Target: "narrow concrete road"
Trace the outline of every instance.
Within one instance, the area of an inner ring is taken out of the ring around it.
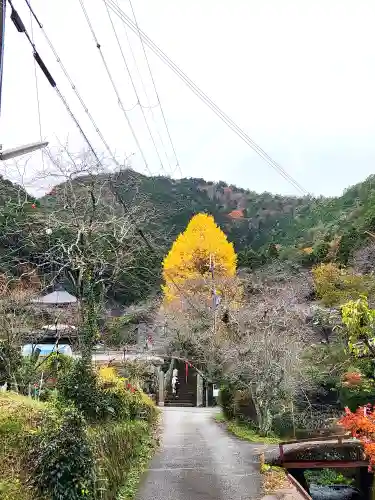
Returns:
[[[163,437],[161,447],[151,463],[149,470],[144,477],[136,500],[254,500],[260,498],[260,476],[256,453],[258,447],[240,440],[227,434],[222,428],[213,421],[214,410],[210,409],[188,408],[164,408]]]

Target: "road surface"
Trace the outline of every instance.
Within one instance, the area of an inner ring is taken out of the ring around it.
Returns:
[[[160,449],[150,464],[150,468],[142,480],[137,500],[253,500],[261,498],[259,465],[256,454],[260,447],[239,440],[227,434],[223,428],[213,421],[214,409],[188,408],[164,408],[163,437]]]

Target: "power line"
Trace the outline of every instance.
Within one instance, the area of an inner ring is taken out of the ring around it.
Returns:
[[[42,143],[42,134],[41,113],[40,103],[39,92],[38,78],[37,71],[37,67],[35,57],[34,60],[34,70],[35,82],[36,92],[37,110],[38,116],[39,130],[40,140]],[[34,43],[33,16],[31,10],[30,13],[30,18],[31,38]],[[43,171],[44,169],[44,154],[42,150],[41,153],[43,167]]]
[[[118,165],[118,162],[108,143],[105,139],[101,131],[95,121],[83,99],[76,86],[69,74],[66,68],[46,32],[43,26],[31,5],[30,0],[25,0],[26,3],[30,11],[30,15],[34,18],[37,24],[41,30],[46,40],[56,59],[67,79],[72,89],[75,93],[81,105],[86,113],[92,124],[94,128],[114,162]]]
[[[227,115],[183,72],[132,20],[116,4],[113,0],[104,0],[112,10],[133,32],[137,34],[150,49],[196,94],[228,127],[232,130],[277,172],[300,192],[305,196],[309,192],[300,184],[282,167],[275,161],[257,144]]]
[[[166,158],[168,163],[171,167],[168,155],[167,155],[165,146],[161,135],[157,126],[153,109],[157,107],[160,107],[158,103],[152,106],[142,77],[139,68],[128,34],[125,24],[124,26],[124,30],[129,47],[139,78],[144,92],[147,100],[148,106],[143,106],[139,98],[139,106],[144,109],[149,109],[151,113],[152,118],[155,125],[156,131],[163,149]],[[108,7],[106,3],[105,5],[108,12]],[[112,18],[111,21],[113,23]]]
[[[118,45],[125,66],[128,74],[130,78],[131,83],[137,99],[137,103],[139,104],[143,117],[151,139],[153,144],[161,166],[162,170],[164,170],[163,163],[158,150],[157,146],[146,117],[144,108],[141,106],[140,99],[129,68],[116,30],[114,25],[108,5],[104,2],[105,7]]]
[[[121,109],[122,110],[128,125],[130,129],[139,151],[141,155],[147,170],[149,171],[150,175],[153,175],[149,168],[147,160],[140,144],[122,101],[118,90],[108,66],[108,65],[101,49],[101,46],[96,35],[84,4],[83,0],[79,0],[83,13],[86,19],[88,25],[93,37],[109,79],[111,83]]]
[[[27,31],[25,26],[17,11],[15,9],[13,5],[12,0],[8,0],[12,10],[11,15],[11,19],[16,28],[19,33],[24,33],[33,50],[33,55],[34,59],[41,69],[52,88],[54,88],[61,101],[62,101],[67,111],[76,125],[82,136],[86,142],[94,156],[98,162],[98,164],[102,164],[91,143],[86,135],[77,119],[70,108],[65,98],[62,94],[58,88],[56,83],[48,69],[44,63],[37,50],[35,45]]]
[[[145,85],[137,62],[127,30],[125,24],[123,24],[124,30],[129,47],[139,78],[148,103],[147,107],[151,109],[155,108],[159,106],[158,102],[156,105],[152,106],[151,105]],[[114,0],[116,1],[117,8],[118,6],[118,0]]]
[[[139,235],[146,245],[147,247],[155,256],[160,257],[160,255],[155,248],[151,243],[141,228],[138,227],[137,223],[130,212],[128,207],[118,189],[112,177],[110,177],[109,180],[110,189],[120,205],[123,207],[124,213],[128,216],[130,221],[134,226]],[[177,289],[185,298],[191,307],[198,312],[200,312],[195,305],[191,302],[190,298],[186,295],[178,284],[174,279],[173,276],[167,273],[168,277],[172,282]],[[150,273],[153,274],[151,270],[150,269]]]
[[[155,106],[151,106],[151,104],[146,87],[139,68],[132,46],[125,24],[123,24],[124,30],[129,47],[137,72],[139,78],[148,104],[148,109],[150,110],[152,119],[155,125],[158,136],[168,162],[170,164],[168,155],[167,154],[163,139],[159,131],[153,110],[153,109],[157,107],[161,108],[158,102]],[[117,0],[116,0],[116,4],[118,5]],[[139,105],[142,106],[142,104]],[[182,172],[181,175],[182,177]]]
[[[175,148],[173,143],[169,129],[164,112],[160,99],[155,82],[147,54],[142,37],[139,36],[141,43],[143,51],[150,75],[157,99],[158,104],[159,104],[164,123],[166,128],[169,140],[176,160],[176,166],[180,171],[181,176],[182,178],[182,173]],[[129,0],[135,24],[137,29],[139,33],[139,28],[135,12],[133,7],[132,0]],[[117,6],[119,9],[118,3]]]

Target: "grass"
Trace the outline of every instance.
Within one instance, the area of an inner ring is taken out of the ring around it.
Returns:
[[[154,424],[149,427],[152,433],[147,435],[136,449],[132,458],[131,466],[126,475],[126,480],[117,497],[117,500],[133,500],[138,491],[142,476],[148,468],[150,460],[151,460],[160,442],[159,437],[161,426],[161,413],[158,411]]]
[[[214,417],[217,422],[225,425],[228,431],[234,435],[239,438],[253,443],[270,444],[277,444],[280,440],[275,436],[261,436],[251,425],[234,421],[229,421],[225,418],[223,414],[219,414]]]
[[[27,484],[28,471],[24,471],[24,458],[29,449],[31,436],[39,426],[41,422],[43,414],[46,408],[45,404],[24,396],[11,392],[0,393],[0,498],[3,500],[30,500],[34,498],[33,493]]]
[[[150,461],[156,449],[156,440],[152,437],[147,438],[138,447],[134,454],[130,468],[127,474],[126,480],[119,493],[117,500],[133,500],[138,490],[142,475],[147,469]]]

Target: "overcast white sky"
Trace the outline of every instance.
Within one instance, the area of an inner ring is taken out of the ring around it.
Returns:
[[[132,0],[140,27],[230,116],[265,150],[312,194],[336,195],[349,185],[362,180],[375,171],[375,0]],[[157,87],[184,176],[204,177],[208,180],[221,180],[258,191],[298,194],[295,189],[274,171],[218,119],[168,68],[149,51],[149,57]],[[147,173],[119,106],[77,0],[30,0],[40,20],[103,133],[119,160],[134,151],[133,166],[140,171]],[[8,9],[0,138],[4,148],[40,140],[32,52],[24,36],[18,33],[9,19]],[[71,150],[78,151],[84,143],[57,96],[37,68],[41,107],[42,136],[54,146],[68,137]],[[136,100],[110,25],[103,0],[86,0],[86,6],[126,108],[133,108]],[[104,147],[92,127],[36,24],[34,23],[35,44],[94,146],[104,153]],[[139,107],[128,113],[147,157],[150,171],[156,174],[173,173],[175,162],[169,145],[170,166],[164,158],[163,170],[152,147]],[[157,104],[139,41],[130,31],[129,35],[152,104]],[[123,25],[113,16],[118,33],[143,103],[147,104],[131,55]],[[159,110],[154,108],[155,121],[146,109],[150,125],[158,141],[157,128],[162,135],[164,143],[168,141]],[[27,167],[27,183],[41,168],[41,154],[35,152]],[[12,1],[30,30],[30,17],[23,0]],[[7,163],[5,175],[19,181],[17,171]],[[127,0],[117,0],[127,14],[132,14]]]

